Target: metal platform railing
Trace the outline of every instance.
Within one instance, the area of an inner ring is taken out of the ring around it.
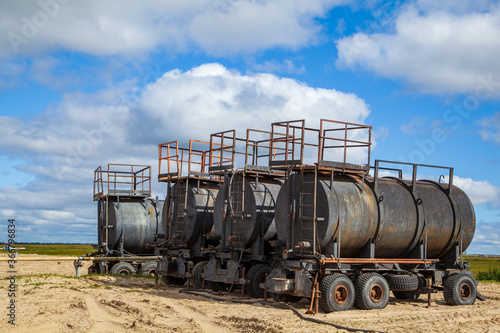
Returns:
[[[209,162],[209,158],[215,161],[218,161],[222,159],[222,155],[216,154],[210,157],[210,142],[190,139],[188,148],[181,148],[178,141],[175,141],[159,144],[159,170],[158,179],[160,182],[175,181],[183,177],[206,178],[210,178],[211,176],[208,172]],[[195,145],[204,148],[206,149],[195,149]]]
[[[93,195],[95,201],[107,196],[149,197],[151,194],[151,167],[146,165],[118,164],[107,164],[107,170],[103,170],[100,165],[94,172],[94,188]]]
[[[247,129],[245,138],[240,138],[236,136],[236,130],[230,130],[211,134],[211,138],[210,162],[209,171],[213,173],[223,172],[226,170],[234,170],[238,169],[247,171],[252,170],[270,171],[267,163],[270,153],[270,131],[251,129]]]
[[[369,169],[371,149],[371,126],[330,120],[321,119],[319,128],[305,127],[305,120],[296,120],[273,123],[270,138],[270,145],[271,153],[269,157],[269,165],[276,168],[302,167],[306,165],[315,165],[320,168],[338,170],[344,172],[358,172],[367,173]],[[366,163],[359,163],[359,158],[362,154],[366,154]],[[356,150],[362,150],[361,154],[356,154]]]

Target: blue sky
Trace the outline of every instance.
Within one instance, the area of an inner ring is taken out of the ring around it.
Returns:
[[[93,169],[102,164],[119,163],[151,164],[157,173],[157,144],[171,140],[208,139],[210,133],[229,129],[268,128],[272,121],[306,119],[314,128],[320,118],[366,123],[374,127],[373,158],[455,167],[455,184],[465,190],[474,204],[477,217],[476,237],[467,252],[500,254],[500,42],[500,6],[498,1],[397,1],[287,0],[110,1],[43,0],[37,1],[0,1],[0,218],[6,232],[6,219],[17,218],[19,241],[61,242],[96,242],[96,206],[92,200]],[[166,188],[154,183],[154,194],[163,197]],[[437,179],[439,175],[428,170],[418,176]],[[104,126],[107,120],[113,122],[112,128]]]

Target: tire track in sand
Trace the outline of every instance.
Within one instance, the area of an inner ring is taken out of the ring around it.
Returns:
[[[120,318],[116,316],[112,316],[108,313],[104,307],[99,304],[91,295],[82,295],[85,302],[91,326],[89,330],[91,332],[119,332],[124,330],[124,325],[127,323],[119,320]]]
[[[234,333],[233,329],[230,330],[213,322],[213,318],[211,318],[202,310],[198,307],[196,307],[196,303],[192,305],[190,300],[176,300],[175,305],[172,304],[172,306],[179,315],[185,317],[188,322],[191,321],[197,324],[201,330],[199,332],[210,333],[217,333],[228,332]]]

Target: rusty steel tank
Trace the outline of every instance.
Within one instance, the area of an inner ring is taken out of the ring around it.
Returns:
[[[218,183],[212,181],[181,179],[176,182],[169,191],[170,195],[166,198],[163,209],[162,221],[163,229],[166,230],[167,247],[172,248],[190,248],[194,246],[199,247],[203,235],[210,233],[213,227],[213,215],[215,199],[219,190]]]
[[[120,254],[128,253],[137,254],[150,254],[154,252],[154,247],[146,247],[146,244],[153,244],[156,238],[155,234],[163,234],[161,222],[161,212],[163,205],[163,201],[157,201],[152,199],[136,198],[131,197],[118,200],[115,197],[107,201],[107,228],[106,227],[106,214],[103,214],[103,210],[106,210],[106,203],[104,202],[98,206],[98,235],[99,247],[106,252],[117,252]],[[108,231],[107,251],[106,250],[106,228]]]
[[[461,248],[464,252],[472,240],[475,229],[475,215],[472,203],[467,196],[459,187],[452,186],[451,193],[447,185],[428,180],[416,181],[414,190],[411,182],[392,177],[378,178],[376,187],[373,178],[365,178],[355,175],[337,175],[332,179],[330,175],[318,173],[316,182],[314,172],[293,174],[283,185],[278,195],[276,211],[276,227],[279,240],[290,249],[310,246],[313,240],[314,195],[314,184],[316,183],[317,251],[328,257],[335,254],[345,258],[366,257],[367,246],[374,244],[374,256],[378,258],[396,258],[415,257],[420,244],[426,244],[426,258],[442,258],[457,244],[461,244]]]
[[[235,173],[229,181],[224,182],[215,203],[214,220],[215,233],[221,240],[223,246],[229,246],[237,248],[250,248],[261,237],[264,242],[269,240],[276,236],[276,231],[274,219],[276,201],[282,182],[276,179],[269,177],[257,177],[240,173]],[[232,216],[226,215],[229,204]]]

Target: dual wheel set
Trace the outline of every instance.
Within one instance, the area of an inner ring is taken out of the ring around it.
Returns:
[[[348,310],[355,306],[360,309],[368,310],[373,309],[382,309],[386,307],[389,300],[390,290],[397,299],[417,299],[420,295],[425,282],[423,278],[416,275],[381,274],[374,272],[360,274],[354,282],[349,276],[339,273],[334,273],[324,276],[319,283],[319,289],[321,293],[319,300],[319,305],[324,312],[343,311]],[[442,288],[445,302],[450,305],[474,305],[477,294],[476,283],[469,271],[449,275],[444,281]],[[264,298],[264,290],[258,286],[265,282],[266,275],[272,271],[271,266],[264,264],[256,264],[249,269],[245,277],[249,284],[245,286],[248,296],[255,298]],[[191,287],[195,289],[203,289],[204,271],[208,261],[201,261],[194,265],[191,271]],[[206,281],[207,287],[214,291],[231,291],[235,285],[218,282]],[[276,302],[298,302],[302,297],[285,294],[270,294]],[[188,279],[168,276],[163,276],[163,281],[168,284],[184,285]]]
[[[319,304],[323,311],[327,312],[350,310],[354,305],[358,308],[367,310],[374,309],[381,309],[385,308],[389,300],[389,291],[391,290],[396,298],[401,299],[415,299],[419,297],[419,277],[416,275],[396,275],[390,274],[383,276],[374,272],[361,274],[354,282],[346,275],[339,273],[333,273],[322,278],[319,284],[319,289],[321,293]],[[443,294],[446,303],[450,305],[469,305],[474,304],[477,295],[476,282],[469,273],[456,273],[449,276],[444,280],[443,287]]]

